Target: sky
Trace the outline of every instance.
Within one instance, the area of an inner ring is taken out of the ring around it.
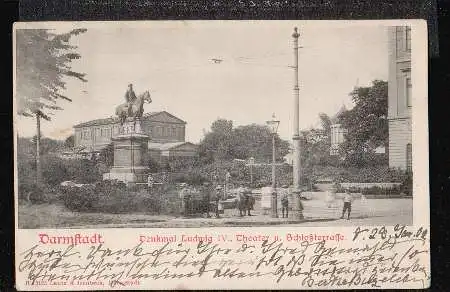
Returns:
[[[113,116],[117,105],[123,102],[128,83],[132,83],[137,95],[149,89],[153,102],[144,106],[145,112],[167,111],[187,122],[186,129],[186,140],[195,143],[199,142],[214,120],[224,118],[233,121],[234,126],[256,123],[263,124],[275,114],[280,121],[278,132],[283,139],[291,140],[293,132],[294,80],[294,58],[292,33],[295,26],[299,27],[299,62],[300,108],[299,124],[301,130],[320,126],[318,114],[323,112],[332,116],[344,105],[351,109],[352,103],[349,94],[356,85],[369,86],[374,79],[388,80],[388,66],[387,27],[375,23],[371,25],[353,24],[342,22],[333,26],[326,22],[274,21],[166,21],[137,23],[77,24],[87,28],[87,32],[72,39],[82,57],[73,63],[73,70],[85,73],[89,82],[84,83],[74,80],[67,80],[66,94],[73,102],[60,101],[59,105],[64,109],[53,114],[51,122],[41,122],[43,136],[62,140],[73,133],[72,126],[81,122]],[[35,136],[35,121],[29,118],[17,117],[17,130],[20,136]],[[73,27],[66,23],[62,25],[48,24],[58,32],[64,32]],[[220,63],[212,62],[212,58],[223,59]]]

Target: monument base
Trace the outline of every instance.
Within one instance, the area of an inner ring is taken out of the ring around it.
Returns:
[[[135,167],[132,169],[128,167],[113,167],[109,173],[103,173],[103,180],[116,180],[121,181],[127,184],[130,183],[147,183],[148,175],[148,169],[145,167]]]
[[[105,173],[102,178],[105,180],[118,180],[127,184],[132,183],[146,183],[148,178],[148,168],[143,165],[143,159],[146,152],[147,153],[149,136],[141,132],[140,122],[136,123],[137,128],[132,128],[128,124],[124,126],[125,131],[126,132],[112,138],[114,149],[114,165],[109,173]],[[140,131],[136,133],[136,129]]]

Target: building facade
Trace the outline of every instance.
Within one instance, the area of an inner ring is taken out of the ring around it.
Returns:
[[[389,69],[388,92],[388,111],[389,133],[389,166],[393,168],[398,168],[409,171],[412,171],[412,130],[411,126],[412,106],[412,97],[411,60],[411,28],[406,26],[392,27],[388,28],[389,38]]]
[[[345,142],[345,136],[347,132],[347,131],[340,123],[340,116],[347,111],[347,108],[343,105],[342,105],[338,112],[330,119],[331,124],[330,127],[330,155],[338,155],[339,153],[339,148],[341,144]]]
[[[149,146],[149,151],[154,158],[162,156],[168,157],[181,156],[194,156],[197,152],[197,146],[191,143],[185,141],[185,132],[186,122],[165,111],[159,112],[152,112],[144,114],[141,120],[142,127],[142,131],[150,137]],[[100,151],[112,142],[112,138],[121,134],[121,128],[117,117],[109,117],[111,118],[98,119],[78,124],[74,126],[74,147],[84,152],[95,153]]]
[[[330,155],[338,155],[339,153],[339,148],[341,144],[345,141],[345,137],[346,131],[342,126],[341,124],[332,124],[330,127],[330,138],[331,142],[330,147]]]

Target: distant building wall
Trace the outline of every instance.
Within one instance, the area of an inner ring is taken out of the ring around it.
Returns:
[[[117,118],[112,118],[100,119],[82,123],[74,126],[75,137],[74,142],[76,148],[84,148],[88,151],[99,151],[112,142],[112,137],[119,135],[120,126]],[[142,118],[142,128],[143,132],[150,136],[152,142],[166,143],[177,142],[185,142],[185,128],[186,122],[164,111],[161,112],[149,113]]]
[[[408,152],[412,151],[411,150],[412,141],[412,137],[411,124],[409,119],[393,119],[389,121],[389,166],[393,168],[399,168],[405,170],[411,170],[412,164],[411,157],[407,157],[413,154]]]
[[[388,109],[389,131],[389,166],[406,170],[412,170],[412,139],[411,122],[412,100],[411,57],[411,31],[410,27],[402,26],[404,27],[391,27],[388,29],[389,39],[389,69],[388,92]]]

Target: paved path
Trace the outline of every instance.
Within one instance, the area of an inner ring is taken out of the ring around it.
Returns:
[[[344,226],[369,225],[412,224],[412,199],[368,199],[364,204],[359,200],[354,201],[350,220],[340,219],[342,207],[343,203],[339,201],[329,207],[324,201],[319,200],[303,201],[304,205],[304,213],[305,220],[294,222],[284,218],[271,218],[270,214],[266,214],[257,208],[252,212],[254,216],[249,216],[239,217],[237,210],[228,210],[219,218],[208,218],[198,217],[194,218],[174,217],[166,217],[156,223],[155,216],[149,217],[147,221],[145,216],[141,216],[140,220],[134,222],[118,224],[106,224],[77,226],[71,228],[171,228],[214,227],[263,226],[278,225],[303,226]],[[281,210],[278,215],[281,216]]]

